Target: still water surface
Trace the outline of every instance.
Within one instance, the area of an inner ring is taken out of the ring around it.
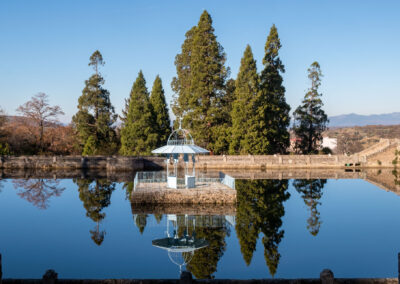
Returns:
[[[190,270],[196,278],[316,278],[324,268],[330,268],[337,277],[397,277],[397,254],[400,250],[400,197],[394,193],[385,191],[364,180],[237,180],[238,202],[236,207],[220,210],[213,216],[201,214],[194,216],[180,211],[178,215],[165,214],[156,208],[149,209],[131,205],[127,196],[132,184],[112,182],[102,179],[30,179],[0,180],[0,250],[3,260],[3,278],[40,278],[47,269],[54,268],[61,278],[179,278],[179,267],[171,261],[167,251],[152,245],[153,240],[164,238],[169,234],[207,241],[208,246],[195,251],[193,255],[189,253],[170,255],[173,261],[191,260],[184,269]]]

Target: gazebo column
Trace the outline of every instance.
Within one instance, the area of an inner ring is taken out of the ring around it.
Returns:
[[[186,188],[195,188],[195,176],[193,175],[189,175],[188,172],[189,157],[188,154],[184,154],[185,170],[185,182]],[[193,174],[193,171],[192,172]]]
[[[192,154],[192,168],[193,166],[192,171],[192,175],[195,176],[195,154]]]

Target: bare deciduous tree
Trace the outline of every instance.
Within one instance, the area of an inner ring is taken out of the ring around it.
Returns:
[[[18,112],[29,120],[24,119],[24,123],[30,125],[27,127],[34,127],[37,129],[36,134],[37,141],[39,145],[40,151],[43,151],[44,145],[43,141],[44,137],[45,128],[50,124],[58,122],[58,116],[65,114],[59,106],[50,106],[48,100],[48,96],[44,93],[39,93],[31,98],[31,100],[22,105],[17,108],[17,112]]]

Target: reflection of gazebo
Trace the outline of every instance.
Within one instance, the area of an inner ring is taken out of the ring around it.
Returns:
[[[194,144],[194,140],[188,130],[181,128],[181,122],[179,128],[179,129],[173,131],[169,137],[166,145],[156,149],[151,152],[157,154],[162,154],[167,156],[166,162],[167,164],[167,186],[170,188],[177,188],[177,168],[179,155],[183,153],[183,159],[185,163],[185,184],[187,188],[195,188],[195,154],[208,154],[209,151]],[[191,155],[192,163],[192,170],[190,175],[188,170],[189,159],[189,155]],[[172,158],[174,166],[173,171],[170,173],[169,165],[170,163],[170,158]]]
[[[188,226],[182,235],[184,236],[179,237],[177,231],[177,215],[167,215],[167,238],[157,239],[152,241],[152,245],[159,248],[166,250],[170,259],[174,264],[178,265],[181,273],[182,271],[182,266],[187,265],[192,259],[195,251],[208,246],[208,242],[204,239],[198,239],[195,237],[194,228],[192,235],[189,235]],[[169,231],[169,224],[171,220],[174,224],[174,231],[172,237]],[[190,218],[189,219],[186,214],[185,219],[186,227]],[[195,221],[196,220],[192,219],[193,223],[192,225],[195,226]]]

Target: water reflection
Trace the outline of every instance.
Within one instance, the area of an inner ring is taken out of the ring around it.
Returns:
[[[106,214],[102,210],[110,205],[110,201],[112,193],[115,189],[115,183],[109,181],[105,179],[74,179],[74,183],[78,185],[79,197],[83,204],[86,211],[86,216],[93,220],[97,224],[94,230],[90,230],[91,238],[99,247],[104,240],[105,234],[106,234],[105,230],[100,231],[100,225],[101,221],[105,218]]]
[[[307,220],[307,228],[311,234],[311,235],[316,236],[319,232],[321,224],[320,218],[320,214],[318,210],[317,206],[321,204],[320,200],[323,194],[322,190],[327,181],[326,179],[297,179],[293,181],[293,185],[304,201],[310,212],[310,216]]]
[[[239,240],[242,256],[248,266],[251,262],[254,252],[256,249],[256,244],[260,233],[263,234],[262,242],[264,247],[264,257],[270,273],[273,277],[276,273],[280,258],[278,247],[284,235],[284,230],[280,229],[282,225],[282,218],[285,213],[283,202],[291,196],[287,191],[288,187],[288,180],[236,180],[237,198],[236,232]]]
[[[392,172],[392,174],[394,177],[394,183],[396,186],[400,185],[400,174],[398,170],[397,169],[396,167]]]
[[[166,226],[167,238],[153,240],[153,245],[160,247],[160,243],[166,245],[177,248],[177,243],[182,242],[186,245],[190,243],[181,254],[170,251],[168,253],[171,261],[180,267],[185,266],[187,271],[191,272],[193,276],[199,279],[214,279],[218,264],[226,249],[226,239],[230,234],[230,228],[235,226],[234,205],[227,206],[199,205],[186,205],[182,204],[174,205],[163,204],[157,205],[149,205],[131,204],[132,212],[135,225],[141,230],[150,225],[148,220],[151,220],[151,214],[153,214],[158,226]],[[232,215],[215,215],[215,213],[210,214],[211,211],[216,212],[225,212]]]
[[[49,205],[49,199],[54,196],[55,197],[59,197],[66,188],[59,186],[60,182],[59,180],[45,179],[18,179],[13,181],[13,185],[16,190],[18,195],[40,209],[47,209]]]
[[[173,215],[167,215],[167,221],[166,238],[156,239],[152,241],[153,246],[166,250],[171,261],[179,267],[179,272],[182,273],[182,267],[188,265],[194,257],[195,252],[208,246],[208,242],[203,238],[197,237],[196,230],[196,217],[187,215],[183,216]],[[170,231],[170,224],[173,228],[173,232]]]

